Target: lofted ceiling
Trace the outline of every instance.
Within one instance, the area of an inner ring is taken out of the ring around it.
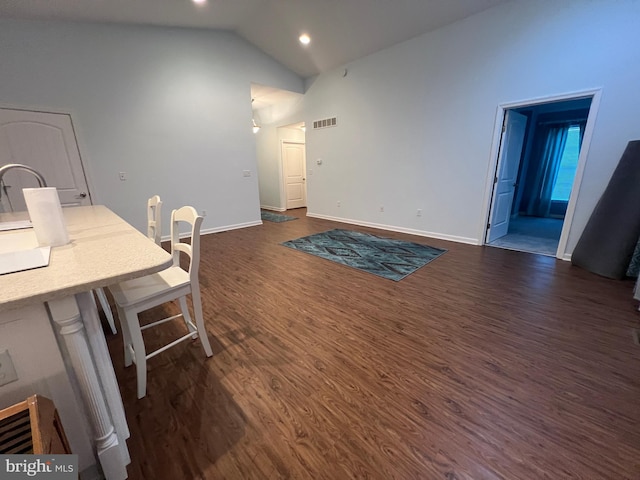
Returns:
[[[349,62],[510,0],[209,0],[200,6],[189,0],[0,0],[0,17],[46,20],[60,20],[139,24],[232,30],[297,74],[305,78],[336,68]],[[296,40],[303,31],[312,37],[311,45],[304,47]]]

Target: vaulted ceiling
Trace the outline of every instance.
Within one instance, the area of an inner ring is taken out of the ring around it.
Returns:
[[[236,33],[302,77],[308,77],[340,66],[357,59],[510,0],[208,0],[202,4],[196,4],[189,0],[0,0],[0,17],[35,19],[141,24],[230,30]],[[308,33],[313,41],[305,47],[298,42],[300,33]]]

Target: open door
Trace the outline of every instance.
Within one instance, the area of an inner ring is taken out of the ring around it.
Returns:
[[[516,185],[520,160],[527,126],[527,117],[512,110],[507,110],[505,117],[496,174],[494,181],[494,186],[490,217],[486,242],[490,243],[507,234]]]

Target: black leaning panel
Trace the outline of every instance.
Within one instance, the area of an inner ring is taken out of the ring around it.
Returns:
[[[624,278],[640,235],[640,139],[629,142],[605,190],[595,208],[572,254],[571,263],[597,274],[609,278],[620,279]]]

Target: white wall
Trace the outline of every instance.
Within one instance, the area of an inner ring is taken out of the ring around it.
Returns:
[[[640,77],[640,2],[599,0],[525,0],[508,3],[351,63],[344,78],[342,68],[310,80],[304,102],[304,119],[308,126],[315,120],[337,115],[339,127],[319,130],[307,129],[307,166],[315,171],[309,178],[309,214],[346,219],[462,241],[479,242],[482,234],[486,204],[485,183],[492,160],[490,153],[498,104],[602,87],[603,94],[567,249],[572,250],[628,141],[640,137],[640,97],[637,93]],[[315,165],[317,158],[323,158],[323,166]],[[415,216],[418,208],[423,212],[421,217]]]
[[[168,234],[170,209],[187,204],[208,212],[203,231],[259,222],[259,205],[255,140],[251,130],[250,85],[251,81],[300,92],[304,85],[300,78],[232,33],[171,28],[35,22],[0,20],[0,64],[3,70],[0,85],[0,105],[71,113],[81,152],[89,177],[94,203],[106,205],[142,231],[146,227],[145,199],[158,193],[164,201],[164,235]],[[129,180],[122,182],[117,176],[120,171],[127,171]],[[252,177],[242,177],[245,169],[253,172]]]
[[[283,208],[281,203],[280,186],[280,168],[278,150],[279,149],[277,127],[264,124],[256,135],[257,161],[258,166],[259,194],[260,204],[261,208],[281,211]]]

